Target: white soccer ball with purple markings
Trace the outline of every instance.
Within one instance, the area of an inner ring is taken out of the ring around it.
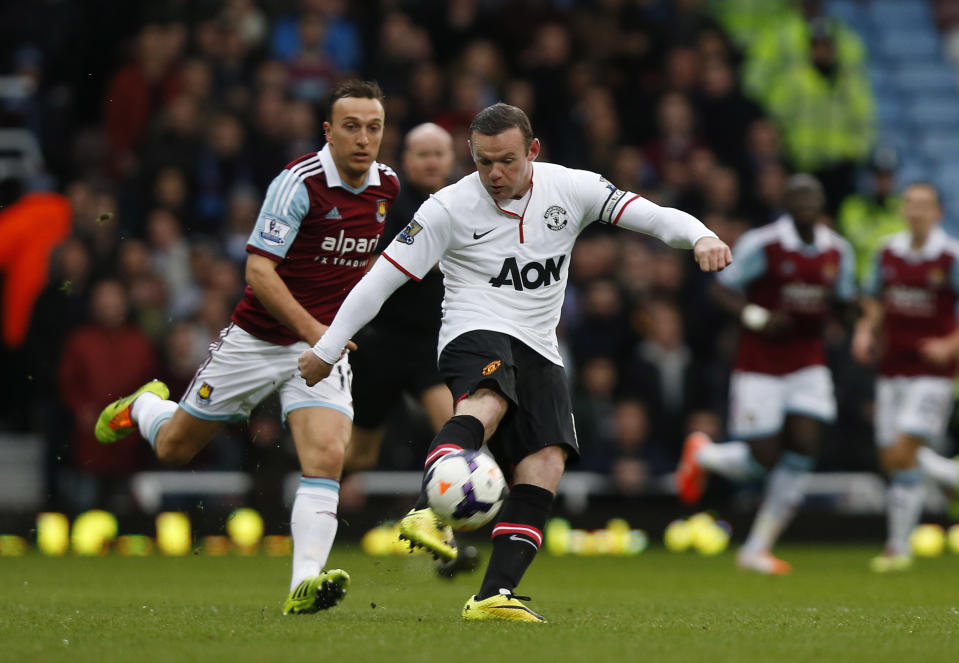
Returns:
[[[484,452],[463,450],[447,454],[432,464],[425,478],[426,491],[430,507],[437,516],[447,522],[454,530],[463,531],[478,529],[493,519],[500,509],[508,491],[502,472],[493,458]]]

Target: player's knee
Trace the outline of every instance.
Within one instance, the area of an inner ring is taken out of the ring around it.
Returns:
[[[309,449],[300,451],[302,468],[307,475],[332,477],[341,475],[346,457],[345,445],[340,440],[332,439],[322,439],[311,445]]]
[[[551,446],[545,448],[539,452],[540,458],[538,458],[538,470],[544,478],[554,483],[558,483],[564,472],[567,454],[560,446]]]
[[[916,445],[910,440],[900,436],[891,446],[883,450],[880,455],[881,463],[885,472],[890,473],[915,467],[917,461],[916,454]]]

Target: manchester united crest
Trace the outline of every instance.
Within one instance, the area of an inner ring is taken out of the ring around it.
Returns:
[[[382,223],[385,221],[388,209],[387,203],[389,202],[385,199],[378,199],[376,202],[376,218],[377,222]]]
[[[568,224],[568,216],[566,210],[562,207],[557,205],[553,205],[548,208],[544,214],[545,221],[548,228],[555,231],[561,230]]]
[[[500,368],[502,362],[499,360],[494,360],[488,364],[483,368],[482,373],[485,376],[491,375],[494,372]]]

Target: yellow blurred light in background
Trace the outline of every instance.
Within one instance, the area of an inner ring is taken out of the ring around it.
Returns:
[[[226,528],[229,537],[242,553],[248,554],[254,552],[264,533],[264,521],[258,512],[250,508],[240,508],[233,511],[227,519]]]
[[[63,556],[69,548],[70,540],[70,526],[69,521],[63,513],[45,512],[38,514],[36,522],[38,549],[44,554],[50,556]]]
[[[71,535],[71,542],[74,553],[82,556],[101,555],[106,553],[110,542],[116,539],[118,527],[116,517],[111,513],[101,510],[89,510],[77,516],[73,524]]]
[[[180,556],[188,554],[192,545],[191,525],[187,515],[180,512],[164,512],[157,515],[156,520],[156,533],[157,545],[161,553],[172,556]]]

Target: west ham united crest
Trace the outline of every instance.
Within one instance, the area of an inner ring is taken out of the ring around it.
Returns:
[[[388,201],[385,199],[378,199],[376,205],[376,218],[377,222],[382,223],[385,221],[388,209],[387,204]]]
[[[562,230],[568,224],[568,216],[566,210],[560,206],[556,205],[553,205],[548,208],[544,214],[544,218],[549,229],[556,231]]]
[[[199,388],[196,395],[198,402],[205,404],[210,402],[214,387],[208,383],[204,382]]]

